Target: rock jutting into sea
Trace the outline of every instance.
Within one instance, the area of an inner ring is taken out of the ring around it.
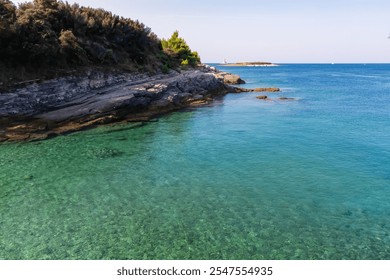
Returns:
[[[279,97],[275,99],[276,98],[269,98],[268,96],[264,95],[259,95],[261,96],[256,96],[257,99],[269,101],[279,100],[280,101],[292,101],[297,100],[296,98],[284,97]]]
[[[239,87],[235,87],[233,88],[234,92],[235,93],[252,92],[279,92],[281,91],[280,88],[273,87],[271,88],[262,88],[248,89]]]
[[[220,72],[216,74],[215,74],[217,78],[221,80],[226,84],[236,85],[241,84],[245,84],[245,81],[241,79],[241,77],[237,75],[224,72]]]
[[[34,82],[23,87],[8,91],[0,94],[0,141],[19,141],[43,139],[53,136],[110,123],[125,121],[147,121],[154,116],[189,106],[197,106],[207,104],[215,98],[228,93],[235,93],[249,91],[230,85],[244,82],[239,76],[217,71],[214,67],[204,66],[193,70],[178,72],[172,71],[168,74],[161,74],[155,75],[123,73],[119,74],[90,71],[84,75],[63,77],[40,82]]]

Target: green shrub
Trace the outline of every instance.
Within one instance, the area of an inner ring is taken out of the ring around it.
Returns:
[[[179,37],[179,32],[176,30],[168,40],[162,39],[161,43],[164,51],[167,55],[177,60],[178,60],[179,64],[185,66],[195,66],[200,62],[200,58],[197,52],[192,52],[190,48],[186,42],[183,38]]]
[[[168,74],[170,70],[169,66],[166,64],[164,64],[161,68],[162,73],[164,74]]]

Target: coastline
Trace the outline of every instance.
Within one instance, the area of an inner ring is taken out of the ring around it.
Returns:
[[[44,139],[101,125],[122,122],[148,121],[154,117],[187,107],[206,105],[217,97],[230,93],[238,93],[252,91],[232,86],[234,84],[246,83],[238,76],[219,71],[213,67],[204,65],[195,69],[180,72],[172,71],[168,74],[159,74],[151,76],[145,74],[113,73],[106,73],[91,71],[85,75],[64,77],[31,84],[5,93],[0,93],[0,101],[3,105],[0,109],[0,142],[27,141]]]
[[[41,140],[103,125],[127,122],[147,122],[154,118],[167,113],[185,108],[207,105],[215,99],[229,93],[262,92],[279,92],[280,88],[261,88],[249,89],[236,86],[245,83],[240,76],[226,72],[220,71],[214,67],[202,64],[196,68],[179,72],[173,70],[169,73],[152,75],[137,73],[114,73],[91,70],[83,75],[76,75],[29,83],[24,86],[0,94],[0,103],[4,105],[0,106],[0,142],[15,142]]]

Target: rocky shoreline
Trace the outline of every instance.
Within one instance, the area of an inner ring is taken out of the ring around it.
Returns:
[[[230,93],[279,91],[279,88],[269,88],[247,89],[236,87],[232,85],[245,83],[239,76],[217,70],[205,65],[196,69],[179,72],[172,71],[168,74],[162,74],[151,76],[145,74],[113,73],[104,73],[96,71],[91,71],[82,76],[70,76],[27,85],[9,92],[0,93],[0,142],[13,141],[27,141],[44,139],[105,124],[121,122],[142,121],[147,121],[159,115],[190,106],[198,106],[207,104],[218,97]]]
[[[204,66],[195,70],[191,70],[151,76],[144,74],[130,74],[126,73],[116,74],[91,71],[83,76],[72,76],[49,80],[39,83],[33,83],[21,88],[0,94],[0,142],[9,141],[26,141],[42,139],[97,126],[99,125],[124,121],[147,121],[158,115],[190,106],[197,106],[207,104],[215,98],[224,94],[245,92],[251,90],[241,89],[230,85],[244,83],[239,76],[219,71],[212,67]]]

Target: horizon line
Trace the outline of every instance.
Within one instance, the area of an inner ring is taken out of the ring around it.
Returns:
[[[329,64],[333,65],[338,64],[390,64],[390,62],[272,62],[272,64],[277,64],[275,65],[284,64]],[[220,62],[201,62],[204,64],[218,64],[223,65],[226,63]],[[249,61],[241,61],[237,62],[229,62],[226,64],[242,63],[251,62]]]

